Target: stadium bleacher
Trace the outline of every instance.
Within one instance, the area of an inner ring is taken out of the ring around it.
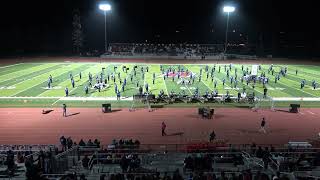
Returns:
[[[0,161],[0,178],[31,179],[111,179],[115,180],[132,179],[143,179],[147,180],[162,179],[229,179],[299,179],[316,179],[319,177],[320,157],[319,149],[309,147],[285,146],[276,148],[272,146],[258,147],[254,144],[250,145],[235,145],[225,144],[224,146],[215,144],[215,148],[208,146],[198,145],[198,150],[195,143],[192,151],[188,150],[190,144],[180,145],[146,145],[142,144],[137,140],[123,140],[114,140],[109,144],[105,145],[87,144],[80,146],[75,144],[64,151],[62,146],[44,145],[5,145],[1,146]]]
[[[190,58],[188,57],[197,58],[214,57],[220,55],[224,52],[224,44],[158,44],[136,43],[114,43],[109,45],[109,50],[102,57],[133,56],[139,56],[162,57],[177,57]],[[230,51],[228,51],[228,57],[234,57],[239,58],[240,56],[244,56],[247,58],[252,56],[256,54],[254,46],[247,46],[243,44],[229,44],[228,47],[230,47]]]

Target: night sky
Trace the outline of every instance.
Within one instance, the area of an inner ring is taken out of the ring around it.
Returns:
[[[235,1],[207,0],[188,1],[178,0],[111,0],[112,12],[108,14],[108,38],[110,43],[121,42],[141,42],[168,43],[223,43],[226,24],[226,15],[222,11],[222,6],[227,3],[236,6],[236,11],[230,15],[230,41],[238,42],[246,40],[251,44],[255,44],[262,48],[265,53],[269,52],[276,56],[301,56],[305,57],[320,56],[320,43],[318,23],[319,16],[314,1],[260,0],[239,0]],[[51,1],[9,1],[0,5],[0,55],[55,54],[70,54],[72,50],[72,18],[74,10],[78,9],[80,11],[85,40],[84,50],[103,49],[104,37],[104,15],[98,8],[99,0],[53,0]]]

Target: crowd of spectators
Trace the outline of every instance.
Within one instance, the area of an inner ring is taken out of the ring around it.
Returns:
[[[10,176],[14,176],[14,174],[18,171],[21,166],[21,164],[25,164],[26,169],[28,175],[34,171],[35,172],[49,172],[51,167],[50,164],[51,163],[49,159],[52,159],[52,153],[57,154],[58,150],[55,146],[51,145],[14,145],[10,146],[5,145],[1,146],[0,157],[1,157],[0,164],[7,166],[6,172],[5,174]],[[34,162],[37,162],[35,166]],[[34,170],[37,169],[37,171]]]
[[[185,158],[184,163],[184,171],[196,171],[194,170],[201,171],[211,171],[212,169],[213,159],[208,155],[203,155],[205,156],[198,155],[200,156],[189,156]]]
[[[138,149],[140,146],[140,142],[139,140],[127,139],[121,139],[119,140],[113,139],[111,143],[111,144],[108,145],[107,149],[111,150],[114,149]]]
[[[90,161],[88,157],[86,156],[83,158],[82,163],[84,168],[91,168],[90,165],[99,163],[106,164],[119,164],[123,171],[124,172],[130,171],[128,172],[130,172],[135,170],[140,167],[140,163],[141,161],[138,156],[134,153],[134,151],[139,150],[140,142],[137,140],[130,139],[128,140],[124,139],[116,140],[114,139],[107,147],[106,149],[101,149],[98,154],[94,154]]]
[[[62,151],[65,151],[72,148],[74,146],[80,145],[78,146],[83,147],[91,147],[100,148],[100,141],[97,139],[95,139],[92,143],[92,141],[90,138],[87,143],[82,139],[80,140],[78,144],[74,141],[73,141],[71,137],[66,138],[63,136],[61,136],[60,139],[60,143],[62,147]]]
[[[54,155],[58,152],[50,151],[43,151],[41,150],[37,155],[37,159],[33,159],[35,158],[33,156],[29,156],[25,159],[26,175],[27,179],[35,179],[39,177],[40,177],[41,174],[47,174],[52,173],[53,166],[54,160]]]
[[[191,180],[289,180],[289,175],[285,175],[278,172],[270,178],[268,174],[258,171],[254,173],[249,169],[239,172],[225,172],[223,171],[219,173],[198,172],[196,171],[191,173],[185,178],[179,171],[177,168],[173,173],[164,172],[162,175],[158,172],[133,173],[101,174],[99,179],[102,180],[182,180],[186,179]],[[86,179],[84,175],[68,174],[61,178],[62,179],[77,180],[77,177],[80,177],[80,180],[84,180]]]
[[[167,56],[209,56],[218,54],[223,52],[224,47],[223,44],[147,44],[143,43],[141,44],[111,44],[109,48],[109,53],[113,55],[146,55]]]
[[[213,164],[218,163],[220,157],[203,153],[194,153],[185,158],[183,169],[184,175],[189,175],[188,180],[213,180],[217,179],[222,180],[247,180],[281,179],[285,180],[288,179],[288,175],[278,173],[272,178],[263,172],[270,168],[271,161],[275,162],[282,168],[278,169],[289,173],[300,170],[298,167],[310,167],[320,165],[320,153],[314,152],[311,157],[307,152],[303,153],[291,153],[290,149],[285,152],[282,152],[272,146],[268,147],[262,147],[252,144],[249,154],[253,157],[259,158],[263,162],[264,170],[252,173],[250,169],[244,171],[228,172],[221,172],[221,175],[214,172]],[[100,149],[101,155],[96,154],[90,155],[85,154],[81,161],[84,168],[89,169],[90,165],[95,163],[90,161],[119,164],[122,171],[120,174],[102,175],[99,179],[122,180],[128,179],[137,180],[154,180],[158,179],[167,180],[180,180],[184,179],[178,170],[169,175],[166,173],[162,176],[157,172],[147,169],[142,168],[141,163],[141,156],[136,153],[135,149],[139,148],[140,144],[139,140],[127,139],[112,140],[107,149],[103,150],[98,139],[85,141],[81,139],[78,144],[74,142],[71,137],[65,138],[63,135],[60,139],[63,151],[67,150],[77,145],[84,147],[92,147]],[[52,169],[54,168],[55,157],[60,151],[56,148],[46,147],[48,148],[34,150],[33,146],[25,147],[13,147],[6,152],[5,157],[5,163],[8,168],[8,174],[14,174],[17,163],[24,163],[26,170],[26,179],[41,179],[41,175],[53,173]],[[230,162],[240,162],[240,160],[232,156]],[[71,179],[77,176],[73,174],[63,177]],[[86,179],[84,175],[79,175],[80,179]],[[279,165],[285,165],[284,168]],[[304,169],[308,171],[313,169]],[[290,164],[285,164],[290,161]],[[239,164],[233,164],[236,166]]]
[[[120,166],[122,170],[122,172],[135,172],[139,169],[141,164],[141,160],[139,159],[138,155],[134,154],[130,154],[128,155],[123,155],[120,161]]]

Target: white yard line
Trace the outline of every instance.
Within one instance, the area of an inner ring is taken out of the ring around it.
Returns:
[[[202,83],[210,89],[210,91],[214,90],[208,86],[202,79],[201,81]]]
[[[13,96],[22,92],[30,89],[38,85],[43,83],[44,82],[46,81],[41,81],[41,82],[34,85],[23,90],[17,92],[11,95],[12,96]],[[67,71],[65,72],[63,71],[62,73],[55,75],[58,76],[59,76],[65,73],[67,73]],[[12,85],[15,86],[18,84],[20,84],[26,81],[22,81],[22,82]],[[76,69],[80,67],[81,66],[74,68]],[[42,74],[38,76],[44,75]],[[37,75],[36,77],[38,77]]]
[[[59,99],[57,100],[53,103],[50,105],[52,106],[58,102],[59,101],[61,100]]]
[[[0,96],[0,100],[11,99],[53,99],[70,100],[107,100],[105,99],[110,100],[115,99],[116,101],[116,97],[66,97],[62,96],[56,97],[24,97],[12,97],[8,96],[6,97],[2,96],[1,98]],[[315,101],[320,102],[320,98],[311,98],[293,97],[278,97],[276,98],[272,98],[274,102],[275,101]],[[126,99],[130,100],[130,98],[132,99],[132,97],[121,97],[124,99]],[[189,88],[185,85],[187,89],[191,92]]]
[[[36,99],[56,99],[68,101],[101,101],[105,100],[116,101],[117,99],[117,97],[0,97],[0,100],[5,99],[31,99],[29,100]],[[130,101],[134,98],[130,97],[121,97],[122,100],[128,100]]]
[[[0,97],[0,101],[2,99],[58,99],[62,97],[22,97],[24,96],[17,97],[13,97],[7,96],[9,97]]]
[[[164,79],[163,76],[165,76],[164,73],[162,77],[161,75],[162,81],[163,81],[166,92],[167,95],[169,95],[167,87]],[[160,65],[159,63],[159,67],[160,69]],[[160,73],[162,73],[161,71]]]
[[[145,93],[145,86],[146,82],[145,84],[146,80],[146,74],[144,70],[144,76],[142,77],[144,77],[143,81],[144,79],[143,87],[144,85],[143,89],[143,93]]]
[[[271,99],[274,101],[320,101],[320,98],[312,97],[275,97]]]
[[[188,86],[185,84],[184,84],[186,88],[187,88],[191,95],[192,95],[192,93]]]
[[[70,91],[68,92],[70,93],[77,89],[78,88],[86,82],[88,81],[85,80],[84,82],[77,84],[77,86]],[[84,74],[88,74],[86,73],[89,72],[95,67],[92,67],[88,69],[80,73]],[[61,86],[59,85],[62,84],[65,82],[71,80],[69,79],[66,80],[58,84],[57,86]],[[43,94],[47,92],[48,91],[44,91],[44,92],[36,96],[41,96]],[[79,76],[79,74],[78,74],[73,77],[75,77]],[[108,64],[107,68],[109,66]]]
[[[294,89],[302,92],[310,95],[313,97],[316,97],[316,95],[310,93],[302,90],[298,88],[294,88]],[[287,85],[286,84],[281,82],[282,81],[278,81],[278,83],[282,84],[287,87],[291,87]],[[289,79],[285,79],[296,83],[298,83],[294,81]],[[308,85],[305,86],[308,87]]]
[[[16,64],[4,66],[0,66],[0,68],[6,68],[14,66],[21,64],[25,64],[23,63],[18,63]]]
[[[2,80],[1,81],[0,79],[0,83],[18,78],[20,79],[24,77],[22,76],[26,76],[32,74],[32,73],[40,71],[54,67],[54,66],[49,65],[51,66],[45,67],[48,65],[44,65],[44,67],[42,67],[39,69],[32,69],[37,67],[32,67],[28,70],[25,69],[17,71],[11,72],[7,74],[1,75],[1,79],[4,77],[2,76],[9,76],[9,77]],[[43,74],[38,74],[40,75],[33,76],[36,77],[41,75]],[[22,75],[21,72],[24,72]],[[20,82],[21,83],[24,81]],[[20,74],[17,74],[18,73]]]
[[[166,92],[167,95],[169,95],[168,91],[164,78],[162,76],[162,81],[163,81]]]

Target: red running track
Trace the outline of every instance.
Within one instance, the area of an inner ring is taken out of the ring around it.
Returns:
[[[153,112],[149,112],[145,109],[138,110],[134,112],[130,112],[126,109],[104,114],[97,108],[72,108],[68,109],[68,114],[79,113],[75,115],[67,117],[62,117],[61,109],[53,109],[54,111],[45,115],[42,114],[42,109],[34,108],[0,108],[0,144],[59,144],[58,140],[61,135],[68,137],[70,136],[78,142],[82,138],[86,140],[97,138],[101,140],[103,144],[108,144],[114,138],[128,138],[139,139],[142,144],[184,144],[189,142],[204,141],[208,141],[208,135],[214,128],[218,139],[226,139],[229,143],[240,144],[248,144],[254,142],[258,144],[273,144],[278,145],[287,143],[290,140],[303,141],[311,138],[315,138],[320,130],[320,109],[301,109],[301,113],[295,114],[282,111],[273,112],[269,110],[260,110],[254,113],[251,109],[235,108],[220,108],[215,110],[215,114],[213,119],[202,119],[197,113],[197,108],[168,108],[158,109]],[[163,120],[167,125],[167,133],[172,134],[182,132],[184,135],[161,137],[161,124]],[[267,134],[263,134],[258,132],[261,119],[264,115],[267,120]]]

